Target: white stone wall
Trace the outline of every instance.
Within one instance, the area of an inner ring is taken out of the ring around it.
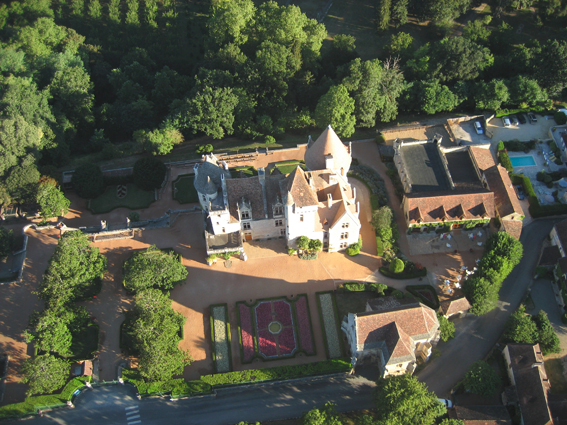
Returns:
[[[240,230],[240,223],[236,222],[230,223],[230,215],[227,209],[222,211],[217,211],[209,212],[210,216],[214,234],[232,233]]]
[[[350,313],[343,319],[343,321],[341,324],[341,328],[345,335],[347,339],[347,343],[352,357],[357,355],[356,333],[355,328],[355,318],[354,314]]]
[[[346,214],[328,231],[329,237],[329,252],[333,252],[343,250],[350,245],[358,242],[361,226],[357,224]],[[344,239],[340,239],[343,233],[348,233],[348,238]],[[343,229],[343,223],[348,223],[348,227]],[[346,243],[346,247],[341,248],[341,243]]]
[[[252,236],[252,239],[256,240],[257,239],[276,238],[281,236],[285,238],[286,221],[283,217],[279,219],[267,219],[247,221],[251,226],[251,230],[243,230],[243,232],[251,232]],[[284,225],[276,227],[275,224],[277,220],[281,220]],[[283,236],[281,233],[282,229],[284,232]]]
[[[387,365],[384,369],[384,372],[383,377],[386,377],[392,375],[400,375],[406,373],[410,364],[411,363],[415,363],[415,361],[411,360],[413,361],[409,361],[398,364],[391,365]]]
[[[305,236],[311,239],[318,239],[322,240],[322,232],[315,232],[315,220],[318,219],[317,214],[318,206],[313,206],[302,208],[295,208],[292,206],[286,206],[285,210],[285,214],[287,222],[287,230],[288,240],[290,244],[295,243],[295,239],[301,236]],[[304,220],[300,220],[302,216]]]

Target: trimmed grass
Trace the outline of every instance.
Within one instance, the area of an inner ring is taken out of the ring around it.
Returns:
[[[127,195],[123,198],[118,198],[117,193],[117,186],[108,186],[103,194],[97,198],[89,201],[88,208],[93,214],[100,214],[109,212],[117,208],[128,208],[133,210],[147,208],[155,201],[154,191],[146,191],[139,189],[135,184],[127,184]]]
[[[563,366],[561,362],[561,358],[550,358],[544,361],[547,375],[550,380],[551,386],[551,394],[567,394],[567,381],[563,373]]]
[[[198,195],[196,190],[194,186],[194,175],[185,174],[178,176],[176,180],[172,182],[172,187],[173,199],[177,201],[182,204],[191,203],[195,203],[199,202]]]
[[[301,162],[294,162],[296,163],[286,164],[277,164],[275,165],[278,170],[283,174],[288,174],[292,172],[296,169],[298,165],[305,171],[306,170],[306,166],[305,165],[300,163]]]

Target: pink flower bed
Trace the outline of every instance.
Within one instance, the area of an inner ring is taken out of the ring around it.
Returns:
[[[266,329],[269,323],[273,321],[271,313],[272,311],[272,303],[269,301],[261,303],[255,307],[256,320],[257,328],[260,329]]]
[[[243,357],[242,361],[245,362],[251,361],[253,357],[255,352],[254,347],[253,332],[251,316],[250,312],[250,308],[243,304],[239,304],[240,325],[242,342],[243,353]]]
[[[296,343],[295,338],[294,331],[292,327],[288,327],[283,329],[281,333],[278,335],[279,355],[283,356],[292,354],[296,348]]]
[[[258,332],[258,340],[259,344],[258,345],[259,353],[267,357],[273,357],[278,356],[276,346],[275,336],[270,333],[268,330],[263,330]]]
[[[289,303],[284,301],[273,301],[274,309],[276,316],[276,320],[280,322],[284,326],[292,326],[293,323],[292,318],[291,307]]]
[[[296,301],[295,305],[296,309],[296,313],[298,324],[299,338],[302,349],[306,351],[309,354],[314,354],[314,350],[312,338],[312,334],[309,317],[307,302],[307,297],[303,296]]]

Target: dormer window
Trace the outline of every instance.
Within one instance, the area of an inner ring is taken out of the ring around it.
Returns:
[[[241,218],[242,220],[249,219],[250,219],[250,212],[248,211],[242,211],[241,214]]]
[[[283,215],[283,207],[281,206],[275,206],[274,209],[274,215]]]

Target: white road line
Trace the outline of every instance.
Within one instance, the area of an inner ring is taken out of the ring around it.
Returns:
[[[139,409],[138,408],[137,406],[132,406],[130,407],[126,407],[125,410]]]
[[[128,418],[127,417],[127,421],[130,421],[135,419],[139,419],[140,417],[140,415],[134,415],[136,416],[132,416]]]
[[[133,410],[129,412],[126,412],[127,417],[129,415],[131,415],[138,414],[139,412],[139,410],[135,409],[137,410]]]
[[[128,425],[132,425],[141,423],[141,422],[139,419],[138,421],[128,422]]]

